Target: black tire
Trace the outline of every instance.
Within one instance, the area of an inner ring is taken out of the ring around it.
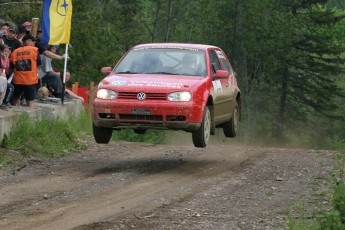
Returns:
[[[147,131],[147,129],[133,129],[134,133],[139,134],[145,134]]]
[[[108,144],[112,136],[112,131],[114,131],[110,128],[102,127],[98,127],[93,124],[93,133],[95,141],[100,144]]]
[[[238,135],[239,129],[238,125],[239,127],[240,114],[239,107],[237,103],[238,102],[236,102],[231,119],[227,122],[223,124],[223,131],[225,136],[228,137],[235,137]]]
[[[203,148],[206,147],[210,138],[211,124],[211,115],[209,107],[207,106],[205,109],[204,113],[203,120],[200,127],[198,131],[192,133],[192,137],[194,146],[197,147]]]

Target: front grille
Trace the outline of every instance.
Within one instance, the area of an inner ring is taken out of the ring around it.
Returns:
[[[146,96],[145,100],[166,100],[167,96],[165,93],[146,93],[145,92]],[[134,92],[119,92],[118,95],[118,99],[125,99],[138,100],[137,97],[138,93]]]
[[[124,114],[120,114],[119,116],[121,120],[127,120],[140,121],[138,120],[145,121],[162,121],[163,119],[164,118],[160,115],[140,115]]]

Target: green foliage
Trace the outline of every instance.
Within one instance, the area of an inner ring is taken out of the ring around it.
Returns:
[[[27,21],[31,21],[32,18],[40,18],[43,4],[43,1],[35,0],[23,0],[19,1],[7,0],[2,0],[0,3],[0,18],[6,21],[14,23],[20,26],[23,22]]]
[[[6,153],[1,150],[0,151],[0,162],[3,162],[5,160],[6,154]]]
[[[327,212],[324,211],[318,221],[319,221],[320,225],[320,229],[339,230],[344,230],[345,228],[345,184],[344,182],[340,182],[336,187],[334,191],[332,203],[333,208],[331,211]]]
[[[132,130],[128,130],[124,129],[126,130],[117,131],[113,131],[112,139],[114,140],[118,140],[134,142],[144,142],[148,143],[157,144],[162,143],[164,140],[164,133],[163,131],[155,130],[149,130],[144,134],[135,134]]]
[[[15,124],[11,130],[9,137],[5,136],[2,145],[6,149],[18,151],[25,157],[34,156],[46,156],[51,157],[63,155],[72,149],[86,147],[85,142],[82,141],[86,134],[90,133],[91,127],[85,127],[85,124],[90,124],[90,117],[84,113],[79,117],[69,117],[67,120],[47,118],[35,119],[30,118],[28,114],[24,113],[19,116]]]
[[[316,208],[311,215],[311,210],[308,210],[303,207],[303,204],[293,208],[300,218],[295,219],[291,213],[288,216],[288,225],[289,229],[297,230],[312,229],[318,229],[322,230],[326,229],[333,230],[345,230],[345,184],[344,179],[345,161],[345,157],[344,153],[338,153],[337,158],[338,162],[334,166],[329,175],[324,177],[321,182],[319,177],[313,183],[313,190],[318,199],[314,199],[319,203],[314,204]],[[330,203],[332,207],[325,207],[321,208],[321,200],[332,202],[326,202],[326,204]],[[330,194],[329,190],[333,190],[333,194]],[[323,164],[323,162],[319,160],[319,164]],[[307,218],[305,213],[309,213]],[[322,152],[318,153],[322,155]]]
[[[132,46],[138,42],[138,40],[143,40],[142,26],[139,22],[140,1],[130,1],[126,0],[116,1],[73,0],[73,12],[71,38],[72,48],[68,51],[71,58],[68,64],[68,68],[73,75],[71,82],[78,81],[83,86],[88,85],[90,81],[99,82],[104,76],[100,73],[100,69],[105,66],[114,66],[120,57]]]
[[[298,221],[292,217],[291,213],[289,216],[288,214],[288,226],[290,230],[304,230],[317,229],[319,226],[317,222],[315,221],[308,221],[304,218],[302,218],[299,220]]]
[[[342,0],[329,0],[327,4],[328,7],[331,8],[336,8],[340,9],[345,10],[345,2]]]

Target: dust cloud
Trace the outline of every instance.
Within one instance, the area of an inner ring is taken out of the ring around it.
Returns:
[[[172,145],[187,146],[194,146],[193,144],[192,137],[192,133],[190,133],[183,131],[174,131],[168,130],[170,131],[165,131],[164,136],[164,144]],[[237,138],[229,138],[225,137],[222,129],[216,129],[216,131],[215,135],[211,135],[210,138],[208,145],[212,146],[213,145],[225,145],[237,143],[240,140]]]

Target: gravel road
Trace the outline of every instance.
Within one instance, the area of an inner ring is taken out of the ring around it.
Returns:
[[[15,229],[73,229],[78,230],[101,229],[255,229],[287,229],[288,213],[295,220],[300,220],[302,213],[307,220],[318,207],[328,208],[330,192],[329,188],[330,174],[336,164],[335,152],[287,148],[270,148],[237,144],[235,139],[223,141],[213,140],[206,149],[195,148],[187,140],[191,137],[177,133],[168,144],[160,145],[114,141],[107,145],[99,145],[91,141],[87,150],[79,150],[57,159],[32,158],[11,166],[1,168],[0,185],[0,229],[10,230]]]

